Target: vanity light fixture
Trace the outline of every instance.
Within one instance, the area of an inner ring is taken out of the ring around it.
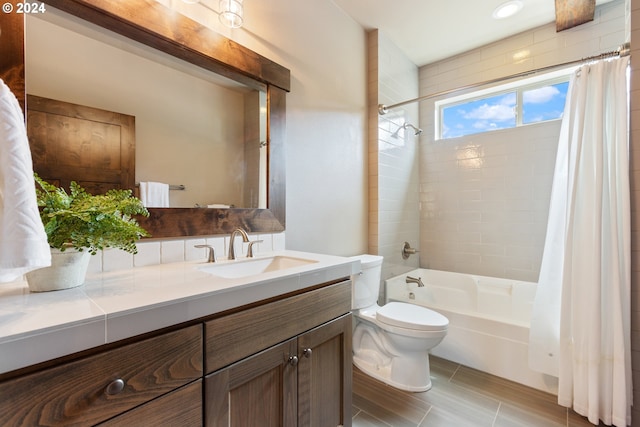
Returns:
[[[514,15],[520,11],[523,7],[523,2],[520,0],[512,0],[504,3],[500,5],[493,10],[492,17],[495,19],[502,19],[510,17]]]
[[[220,0],[219,5],[219,18],[222,23],[226,26],[230,28],[240,28],[243,23],[243,7],[242,0]]]

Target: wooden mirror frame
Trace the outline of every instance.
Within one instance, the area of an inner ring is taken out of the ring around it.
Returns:
[[[224,234],[228,233],[237,227],[242,227],[248,232],[280,232],[285,230],[285,162],[284,153],[286,94],[290,89],[290,71],[276,63],[250,50],[153,0],[128,0],[124,2],[108,0],[42,0],[46,4],[119,34],[221,75],[267,92],[268,195],[267,202],[268,209],[149,208],[150,218],[140,218],[141,225],[155,238],[179,237]]]

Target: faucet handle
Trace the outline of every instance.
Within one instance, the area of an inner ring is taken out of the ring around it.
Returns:
[[[264,241],[262,240],[255,240],[250,242],[249,242],[247,254],[248,259],[249,258],[254,257],[253,245],[257,243],[261,243]]]
[[[208,254],[207,261],[208,263],[212,263],[216,262],[215,251],[214,247],[210,245],[202,245],[198,244],[200,245],[194,245],[195,248],[208,248]]]
[[[411,247],[409,243],[408,242],[404,242],[401,253],[404,260],[408,259],[410,255],[413,255],[419,252],[419,250]]]

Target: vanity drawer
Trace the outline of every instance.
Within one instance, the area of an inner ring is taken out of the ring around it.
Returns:
[[[199,427],[203,425],[202,394],[202,380],[197,381],[175,391],[171,392],[143,405],[98,425],[101,427],[124,427],[147,426],[159,427],[162,426],[177,426],[184,427],[195,426]]]
[[[351,283],[349,280],[231,314],[205,323],[206,372],[209,373],[256,353],[349,312],[351,308]]]
[[[196,325],[140,341],[5,382],[0,384],[0,426],[31,426],[35,425],[68,426],[94,425],[173,390],[202,376],[202,325]]]

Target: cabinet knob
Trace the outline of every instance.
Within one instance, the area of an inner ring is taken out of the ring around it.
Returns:
[[[304,357],[309,358],[312,356],[312,349],[310,348],[305,348],[302,353]]]
[[[105,390],[105,394],[110,395],[116,395],[123,391],[125,384],[124,380],[123,380],[119,378],[110,383],[106,388]]]
[[[288,361],[290,365],[295,366],[297,365],[299,360],[297,356],[295,355],[289,357]]]

